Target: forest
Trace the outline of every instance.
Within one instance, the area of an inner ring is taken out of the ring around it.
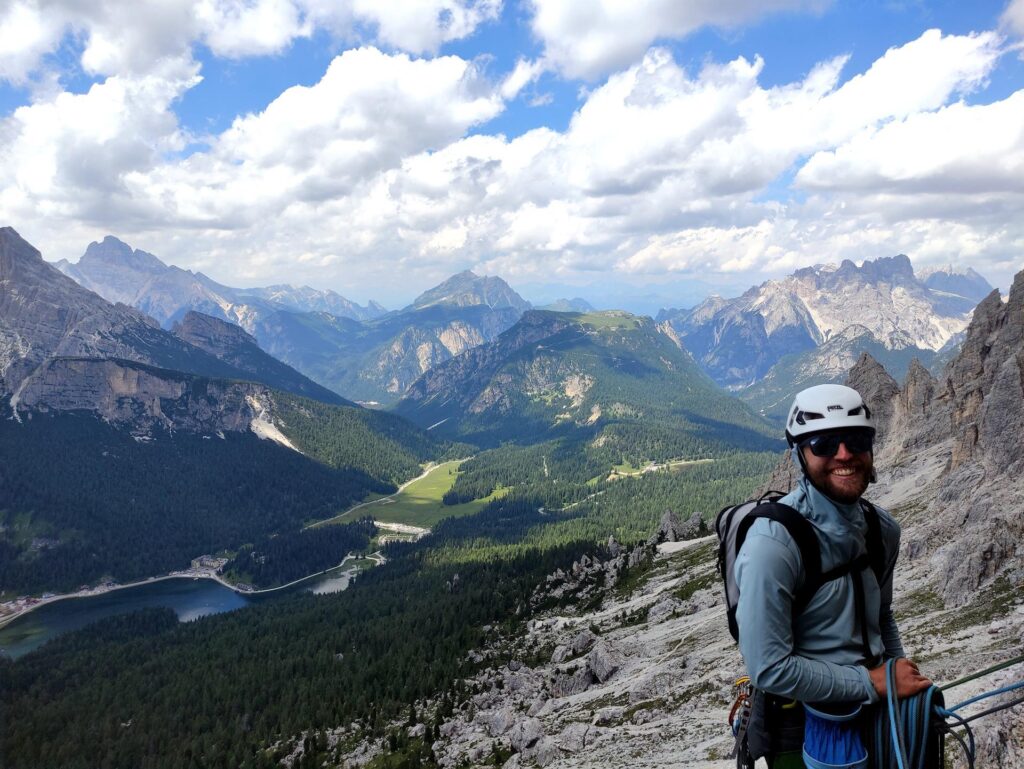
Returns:
[[[0,527],[0,589],[11,591],[69,590],[106,576],[123,582],[186,567],[198,555],[237,547],[336,513],[371,492],[389,493],[396,487],[355,467],[333,468],[251,434],[225,433],[222,438],[182,433],[160,433],[143,442],[88,415],[35,416],[23,424],[0,418]]]
[[[336,566],[351,552],[364,551],[378,531],[371,518],[364,518],[352,523],[299,530],[261,538],[257,543],[243,545],[222,570],[233,582],[242,582],[258,588],[275,587]]]
[[[345,592],[330,596],[301,595],[267,601],[238,611],[184,624],[173,623],[173,613],[157,610],[111,619],[59,638],[14,663],[0,659],[0,702],[7,726],[0,736],[0,747],[7,769],[140,767],[144,769],[272,766],[272,752],[264,749],[305,729],[322,729],[357,721],[369,732],[384,737],[393,718],[402,718],[419,699],[440,691],[461,700],[456,679],[468,671],[467,651],[481,642],[485,627],[523,622],[529,595],[546,574],[569,565],[593,545],[586,543],[539,549],[508,558],[441,563],[430,556],[439,548],[472,548],[460,530],[440,531],[420,544],[392,546],[389,563],[365,573]]]

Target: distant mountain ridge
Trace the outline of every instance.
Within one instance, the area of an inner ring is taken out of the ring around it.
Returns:
[[[166,264],[152,254],[133,248],[109,234],[100,242],[91,243],[77,263],[61,260],[53,265],[81,284],[111,301],[120,302],[136,307],[168,327],[191,309],[238,323],[247,313],[246,306],[270,304],[263,310],[286,309],[302,312],[328,312],[339,317],[365,320],[385,314],[384,308],[373,302],[364,308],[333,291],[283,285],[249,289],[227,287],[200,273],[196,273]]]
[[[838,265],[821,265],[800,269],[784,279],[764,282],[734,299],[711,297],[690,311],[664,311],[658,318],[670,322],[686,346],[716,382],[731,389],[745,388],[764,378],[782,357],[815,349],[854,324],[862,325],[873,338],[888,350],[916,349],[938,351],[965,328],[979,292],[989,285],[973,270],[961,277],[938,272],[929,275],[932,285],[916,276],[908,256],[902,255],[865,261],[860,267],[847,259]]]
[[[364,309],[333,292],[282,285],[253,289],[232,289],[202,275],[164,264],[156,257],[108,236],[102,243],[92,243],[78,264],[60,263],[56,265],[81,284],[107,298],[134,306],[171,328],[193,310],[235,324],[249,333],[263,350],[323,386],[353,401],[388,404],[396,402],[415,379],[432,367],[470,348],[491,340],[514,323],[531,306],[500,278],[478,276],[467,269],[422,294],[406,309],[389,313],[373,301]]]

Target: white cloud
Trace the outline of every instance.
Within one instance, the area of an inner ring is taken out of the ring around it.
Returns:
[[[970,106],[959,102],[933,112],[917,113],[862,132],[835,149],[816,153],[802,168],[796,178],[798,184],[813,191],[853,191],[911,196],[960,196],[969,198],[979,193],[1024,193],[1024,141],[1020,132],[1024,123],[1024,91],[1019,91],[1001,102]]]
[[[500,15],[502,5],[501,0],[386,0],[351,0],[355,16],[378,25],[377,36],[380,41],[399,49],[416,53],[434,53],[445,42],[460,39],[472,34],[479,25],[497,19]]]
[[[55,51],[69,35],[82,42],[81,67],[94,76],[149,74],[165,66],[168,57],[191,62],[193,45],[204,44],[217,56],[232,58],[281,53],[296,39],[309,36],[320,27],[346,40],[357,39],[367,27],[374,29],[375,38],[390,46],[415,53],[435,52],[442,43],[471,35],[478,26],[500,16],[501,0],[394,0],[384,3],[373,0],[136,0],[132,2],[104,2],[100,0],[9,0],[0,11],[0,78],[21,85],[42,70],[45,56]]]
[[[0,78],[19,85],[25,82],[36,67],[44,54],[54,49],[62,32],[61,26],[46,23],[39,9],[26,3],[16,2],[7,6],[6,11],[0,13]]]
[[[570,77],[593,78],[636,61],[653,42],[682,37],[706,25],[729,27],[736,26],[775,11],[790,9],[817,8],[826,4],[820,0],[720,0],[701,2],[680,2],[676,0],[636,0],[629,2],[614,0],[532,0],[532,31],[544,45],[545,57],[552,66]]]
[[[986,105],[961,105],[957,97],[983,87],[1001,55],[995,35],[944,36],[932,31],[880,58],[870,69],[843,82],[844,57],[822,62],[797,82],[770,88],[761,85],[763,61],[740,58],[689,73],[658,47],[590,92],[564,132],[542,127],[512,138],[468,133],[494,117],[534,74],[527,62],[504,84],[489,83],[473,64],[456,57],[421,60],[362,47],[338,56],[315,86],[290,88],[260,113],[240,117],[205,150],[182,159],[171,153],[184,142],[169,106],[196,78],[194,64],[151,77],[116,77],[78,97],[68,94],[21,110],[0,125],[0,217],[23,227],[53,257],[77,255],[88,240],[112,231],[167,259],[236,283],[302,282],[341,289],[361,282],[364,296],[395,290],[396,283],[420,286],[470,264],[520,280],[606,271],[619,274],[765,274],[819,261],[907,253],[924,262],[971,258],[977,267],[1005,265],[1024,241],[1024,222],[1020,222],[1023,139],[1012,130],[1024,123],[1021,94]],[[789,200],[789,173],[795,173],[805,203]]]
[[[304,20],[300,7],[290,0],[199,0],[195,5],[195,13],[202,40],[214,54],[231,58],[278,53],[286,48],[296,38],[310,36],[313,26]]]
[[[509,100],[515,99],[523,88],[538,79],[544,70],[544,64],[541,60],[532,61],[524,59],[519,59],[511,73],[503,81],[501,87],[501,94],[504,99]]]
[[[1002,26],[1018,36],[1024,37],[1024,0],[1010,0],[1000,19]]]

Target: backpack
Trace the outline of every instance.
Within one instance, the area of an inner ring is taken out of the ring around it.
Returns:
[[[869,501],[861,499],[861,505],[867,526],[866,553],[827,572],[822,572],[820,545],[813,524],[795,509],[778,501],[784,494],[778,491],[769,491],[757,499],[724,508],[716,515],[715,528],[719,542],[718,569],[724,582],[729,629],[734,640],[738,641],[738,625],[736,619],[739,591],[734,574],[735,561],[751,526],[759,518],[767,518],[783,525],[799,548],[805,580],[794,595],[792,615],[794,623],[816,593],[827,582],[871,568],[880,584],[884,570],[884,551],[878,512]],[[753,769],[756,759],[776,750],[801,750],[804,734],[803,710],[785,704],[779,698],[750,686],[749,679],[745,677],[737,681],[740,691],[729,719],[735,738],[735,745],[731,755],[743,769]],[[863,581],[854,579],[854,593],[866,660],[872,656],[868,638]]]
[[[884,568],[884,551],[878,514],[872,503],[862,499],[861,504],[867,525],[866,553],[827,572],[822,572],[820,546],[813,525],[795,509],[778,501],[784,494],[778,491],[768,491],[758,499],[723,508],[715,518],[715,528],[719,543],[717,563],[719,572],[724,582],[729,629],[734,640],[738,641],[738,626],[736,620],[739,592],[734,573],[735,561],[751,526],[757,518],[769,518],[784,526],[800,550],[805,580],[794,596],[793,609],[794,622],[821,587],[828,582],[865,569],[870,566],[881,584]],[[858,614],[863,619],[863,591],[859,580],[854,580]],[[868,657],[870,653],[867,637],[866,623],[861,621],[863,642]]]

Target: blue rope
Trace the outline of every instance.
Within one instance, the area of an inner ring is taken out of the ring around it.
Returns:
[[[900,708],[897,701],[895,671],[895,659],[890,659],[886,664],[885,669],[890,732],[895,753],[895,757],[898,769],[907,769],[905,760],[906,750],[903,739],[903,731],[900,716]]]
[[[935,731],[951,736],[961,746],[970,769],[975,766],[977,745],[968,721],[1024,703],[1024,698],[1019,698],[966,718],[955,712],[967,706],[985,699],[1024,688],[1024,680],[973,697],[949,708],[945,707],[941,688],[934,686],[912,697],[898,699],[896,692],[895,660],[888,660],[885,667],[886,693],[885,705],[877,710],[872,732],[874,751],[872,769],[924,769],[930,744],[939,739]],[[953,730],[963,727],[963,735]]]
[[[1024,688],[1024,680],[1016,683],[1005,686],[995,690],[978,695],[949,708],[948,711],[953,712],[959,710],[964,707],[987,698],[1019,689]]]

